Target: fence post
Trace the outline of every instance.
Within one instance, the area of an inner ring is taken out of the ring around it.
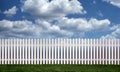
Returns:
[[[114,41],[113,43],[114,40],[112,38],[112,65],[113,63],[113,49]]]
[[[106,56],[105,61],[106,66],[107,64],[107,60],[108,62],[107,58],[108,54],[108,41],[109,40],[105,39],[105,51],[106,49],[105,54],[106,55],[105,58]]]
[[[87,40],[88,42],[87,41],[88,49],[88,64],[90,64],[90,51],[89,53],[90,49],[89,39]]]
[[[120,54],[120,39],[117,39],[117,43],[118,53],[118,66],[120,63],[120,56],[119,58]]]
[[[68,45],[69,41],[68,43],[69,39],[67,37],[67,43],[66,41],[67,45],[66,44],[67,48],[67,52],[66,50],[67,54],[67,55],[66,59],[67,57],[66,61],[67,59],[67,64],[69,64],[69,50]]]
[[[114,59],[114,63],[116,66],[116,46],[117,48],[116,43],[116,38],[115,41],[115,47],[114,45],[115,49],[114,54],[115,52],[114,57],[115,55]]]
[[[118,66],[120,63],[120,39],[118,39]]]
[[[57,62],[56,58],[57,52],[56,54],[57,49],[56,45],[57,47],[56,43],[57,45],[56,40],[55,38],[54,40],[54,63],[56,64],[57,63],[56,60]]]
[[[4,57],[5,62],[3,63],[7,64],[7,41],[6,43],[7,39],[6,38],[4,43],[5,47],[4,45],[5,51],[5,59]]]
[[[111,54],[110,56],[111,52],[111,40],[109,38],[109,45],[108,43],[109,47],[109,64],[112,62],[110,61],[111,59],[110,60]]]
[[[51,41],[50,43],[51,39],[48,40],[49,45],[48,49],[49,47],[49,65],[51,62],[51,48],[50,50],[51,46]]]
[[[1,63],[2,59],[2,54],[1,56],[2,47],[1,38],[0,41],[0,64],[3,64]]]
[[[98,39],[96,39],[96,42],[97,46],[96,44],[97,50],[97,65],[99,61],[98,56],[98,51],[99,53],[98,46],[99,46],[98,43]]]
[[[28,39],[28,64],[30,64],[30,52],[31,46],[30,39]]]
[[[58,57],[57,61],[58,59],[58,64],[61,64],[59,62],[59,58],[60,54],[59,56],[60,52],[60,39],[58,37],[57,41],[58,53]]]
[[[77,37],[75,40],[75,48],[76,52],[75,50],[76,54],[75,56],[76,56],[75,60],[75,64],[77,64],[77,55],[78,57],[77,52],[77,48],[78,50],[77,45]]]
[[[90,64],[92,64],[92,59],[93,61],[92,54],[92,39],[90,39],[90,51],[91,55],[90,53],[91,59]]]
[[[71,48],[72,44],[71,43],[71,39],[68,40],[70,40],[69,44],[70,52],[70,59],[69,60],[71,65]]]

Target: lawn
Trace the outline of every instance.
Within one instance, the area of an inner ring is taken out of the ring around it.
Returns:
[[[120,72],[120,65],[0,65],[0,72]]]

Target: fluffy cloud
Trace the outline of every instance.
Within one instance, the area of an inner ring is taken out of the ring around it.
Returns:
[[[50,0],[52,1],[46,0],[25,0],[23,3],[23,4],[22,8],[21,8],[23,12],[26,12],[31,14],[32,16],[43,19],[53,19],[51,18],[55,19],[61,17],[63,17],[69,14],[79,13],[82,14],[86,13],[83,9],[83,7],[82,7],[80,2],[76,0]]]
[[[13,6],[13,7],[3,12],[5,15],[10,16],[15,15],[17,11],[17,10],[16,6]]]
[[[7,20],[3,20],[1,21],[0,22],[0,33],[2,37],[21,37],[30,36],[39,35],[39,31],[40,32],[37,28],[37,25],[33,25],[32,22],[26,20],[22,21],[11,21]]]
[[[45,37],[43,38],[48,37],[72,37],[73,35],[77,35],[81,37],[83,37],[80,35],[84,35],[84,33],[89,31],[96,30],[97,32],[97,30],[101,31],[100,30],[102,31],[106,29],[105,28],[109,27],[110,21],[106,19],[104,20],[99,20],[92,18],[90,20],[82,19],[83,18],[76,19],[72,18],[74,19],[71,19],[64,17],[55,24],[53,24],[50,22],[44,20],[40,20],[40,19],[35,20],[35,23],[34,23],[30,21],[25,20],[21,21],[14,21],[4,20],[0,21],[0,31],[1,37]]]
[[[120,0],[102,0],[105,1],[111,4],[120,8]]]
[[[41,26],[42,31],[41,35],[43,35],[45,37],[66,37],[72,34],[72,33],[63,29],[61,29],[58,25],[54,25],[49,22],[42,20],[39,19],[34,22],[38,25],[39,25],[40,28]]]
[[[86,19],[84,18],[70,18],[66,17],[66,15],[78,13],[80,14],[84,14],[85,12],[81,4],[78,0],[44,0],[24,0],[23,4],[21,8],[23,12],[26,12],[30,14],[33,18],[33,22],[31,21],[26,20],[18,21],[1,20],[0,23],[0,32],[1,36],[0,37],[21,37],[19,38],[28,37],[36,37],[40,38],[41,37],[45,38],[52,37],[75,37],[73,36],[83,37],[85,33],[85,32],[96,31],[105,31],[110,28],[110,21],[107,19],[99,20],[95,18]],[[14,7],[5,12],[11,12],[11,15],[16,13],[16,7]],[[12,13],[13,9],[14,9],[15,13]]]
[[[36,20],[35,23],[33,23],[30,21],[25,20],[21,21],[15,21],[4,20],[0,21],[0,32],[1,36],[0,37],[17,37],[21,38],[28,37],[26,38],[35,37],[61,37],[66,36],[70,33],[69,32],[62,30],[56,25],[52,25],[48,22],[39,20]]]
[[[116,26],[111,27],[111,31],[113,31],[111,33],[101,37],[104,38],[120,38],[120,24],[118,25],[114,25]]]
[[[89,20],[88,20],[81,18],[75,18],[77,19],[73,18],[70,19],[65,17],[60,20],[59,21],[59,25],[61,29],[65,29],[69,31],[76,32],[80,32],[78,33],[82,32],[93,31],[91,30],[102,31],[107,29],[105,28],[109,28],[110,21],[107,19],[102,20],[98,20],[94,18],[92,18]]]

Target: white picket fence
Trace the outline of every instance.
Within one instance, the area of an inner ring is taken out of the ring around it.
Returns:
[[[56,39],[0,39],[0,64],[120,64],[120,39],[67,39],[60,38]]]

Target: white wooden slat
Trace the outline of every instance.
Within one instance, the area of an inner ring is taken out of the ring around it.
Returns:
[[[113,63],[113,49],[114,41],[113,43],[114,40],[112,38],[112,65]]]
[[[31,51],[30,53],[31,46],[30,39],[28,39],[28,64],[30,64],[30,55]]]
[[[56,58],[56,54],[57,56],[56,52],[57,48],[56,50],[57,46],[56,48],[56,39],[54,39],[54,64],[58,63],[55,61],[57,61]]]
[[[118,39],[118,64],[120,64],[120,39]]]
[[[115,41],[114,48],[115,46],[114,51],[114,63],[116,66],[116,46],[117,48],[116,43],[116,39],[113,40]]]
[[[39,64],[39,56],[40,52],[39,47],[39,39],[37,39],[37,48],[36,46],[37,50],[37,54],[36,52],[37,56],[36,55],[37,58],[37,63],[35,64]]]
[[[69,42],[70,50],[70,59],[69,60],[71,65],[71,44],[72,46],[71,42],[71,38],[70,40],[70,44]]]
[[[46,52],[46,60],[45,64],[48,64],[48,39],[45,39],[46,44],[45,42],[46,46],[45,45]]]
[[[120,54],[119,51],[120,53],[119,49],[120,51],[119,47],[120,49],[119,42],[120,44],[119,39],[117,39],[117,50],[118,48],[117,53],[117,57],[118,55],[117,60],[118,65],[120,64],[120,60],[119,57],[120,59],[119,54]]]
[[[64,45],[63,43],[64,47],[63,45],[63,50],[64,54],[63,52],[64,56],[63,54],[63,61],[64,59],[63,64],[65,64],[65,51],[66,45],[65,47],[66,43],[64,38],[63,41]]]
[[[102,56],[101,58],[102,55],[101,54],[102,45],[101,47],[102,42],[101,41],[103,40],[99,39],[100,40],[99,43],[99,51],[100,49],[99,56],[100,56],[99,59],[99,63],[100,65],[102,61],[101,60]]]
[[[10,64],[14,64],[12,62],[13,58],[13,54],[12,56],[13,52],[13,49],[12,44],[13,46],[12,41],[12,39],[10,39],[10,46],[11,44],[10,49],[10,51],[11,55],[10,53],[11,59],[10,60]]]
[[[22,52],[21,50],[22,58],[22,64],[24,64],[24,59],[25,55],[24,57],[25,53],[25,48],[24,39],[22,39]]]
[[[34,39],[34,44],[33,48],[34,54],[34,63],[35,65],[37,61],[36,58],[36,46],[37,48],[36,43],[36,39]]]
[[[2,39],[2,64],[4,64],[4,39]]]
[[[74,44],[74,39],[72,39],[72,41],[73,47],[72,45],[73,51],[73,58],[72,62],[74,65],[74,51],[75,53]]]
[[[80,37],[78,40],[78,47],[79,53],[79,57],[78,61],[79,59],[79,65],[80,63],[80,58],[81,60],[80,56],[81,58],[80,52],[81,54],[80,49]]]
[[[108,41],[109,40],[105,39],[105,64],[107,64],[107,58],[108,54],[107,56],[108,52],[108,49],[107,44],[108,46]]]
[[[4,39],[5,43],[4,41],[5,47],[4,46],[5,50],[4,53],[5,51],[5,56],[4,60],[5,58],[4,63],[7,64],[7,44],[6,39]]]
[[[110,41],[111,41],[109,38],[109,44],[108,43],[109,47],[108,45],[109,49],[109,63],[110,65],[110,60],[111,60],[110,58],[111,54],[110,56],[111,52],[110,51],[111,47],[110,44],[111,45]]]
[[[9,38],[7,43],[8,45],[8,64],[10,64],[10,39]]]
[[[98,64],[98,39],[95,39],[96,49],[96,64]]]
[[[5,60],[5,64],[8,64],[8,39],[5,39],[5,47],[6,45],[5,49],[6,47],[5,52],[6,57]]]
[[[42,39],[43,43],[42,42],[43,46],[42,44],[43,52],[43,64],[45,64],[45,39]]]
[[[82,40],[84,41],[84,47],[83,45],[84,52],[84,56],[83,54],[84,59],[83,57],[84,61],[84,64],[86,64],[86,39]]]
[[[75,43],[76,53],[76,60],[75,64],[77,64],[77,58],[78,60],[77,55],[78,55],[77,52],[78,49],[77,44],[77,39],[75,39]]]
[[[24,39],[22,39],[22,52],[21,50],[22,56],[22,60],[21,61],[23,65],[24,63]]]
[[[52,48],[51,46],[52,52],[52,65],[54,62],[54,48],[53,43],[54,45],[54,39],[52,39]]]
[[[93,55],[94,53],[93,57],[93,61],[94,59],[93,64],[97,63],[96,62],[96,59],[95,61],[96,57],[95,58],[96,55],[95,53],[96,49],[95,44],[96,46],[95,41],[95,39],[93,39],[93,53],[94,51]]]
[[[28,63],[27,59],[28,60],[27,56],[29,55],[27,55],[28,51],[27,52],[28,49],[27,44],[28,44],[27,40],[29,39],[24,39],[24,64],[28,64]]]
[[[51,39],[49,39],[49,46],[50,44],[49,48],[49,64],[51,64],[51,49],[50,49],[51,47],[51,43],[50,43]]]
[[[30,54],[30,64],[33,64],[33,55],[34,57],[33,52],[33,39],[31,39],[31,43]]]
[[[43,56],[43,54],[42,50],[43,52],[42,47],[42,39],[40,39],[40,64],[42,64],[43,58],[42,60]]]
[[[7,52],[8,58],[8,64],[10,64],[10,39],[7,39],[8,43],[7,41],[8,49],[8,54]]]
[[[81,64],[83,64],[83,39],[80,40],[81,41],[81,46],[80,46],[80,49],[81,51],[80,52],[81,52],[81,59],[80,60],[81,60]],[[82,60],[81,59],[82,59]]]
[[[28,43],[27,39],[25,39],[25,64],[27,64],[27,60],[28,52],[28,45],[27,47]]]
[[[90,53],[91,59],[90,65],[91,64],[92,64],[93,59],[92,61],[93,58],[91,57],[93,57],[92,52],[92,48],[93,50],[92,45],[92,39],[90,39],[90,51],[91,55]]]
[[[19,57],[19,64],[21,64],[21,39],[19,39],[19,46],[18,44],[19,48],[19,55],[18,53]]]
[[[90,43],[89,38],[88,40],[88,64],[90,64],[90,45],[89,47]]]
[[[16,57],[17,55],[16,60],[17,58],[16,64],[19,64],[19,56],[18,51],[19,53],[18,46],[18,39],[16,39],[16,54],[17,52]],[[9,46],[8,47],[8,52],[9,52]],[[8,40],[8,45],[9,45],[9,41]],[[9,57],[9,53],[8,53],[8,57]]]
[[[42,48],[41,43],[42,45],[41,41],[42,42],[40,38],[40,44],[39,42],[40,46],[40,64],[42,64]]]
[[[2,64],[1,60],[2,62],[2,49],[1,38],[0,40],[0,64]]]
[[[15,44],[14,42],[15,46],[14,47],[15,53],[14,62],[16,65],[17,61],[17,42],[15,38],[14,40]]]
[[[14,48],[14,39],[12,39],[12,64],[14,64],[14,51],[15,53]]]
[[[58,49],[58,64],[61,64],[59,63],[60,61],[59,62],[60,54],[60,45],[59,47],[60,43],[60,39],[58,37],[57,41],[58,47],[57,45]]]
[[[105,60],[104,55],[105,57],[104,48],[104,39],[102,39],[102,64],[104,64],[104,58]]]
[[[60,39],[60,50],[61,54],[60,55],[61,59],[60,57],[61,63],[62,65],[63,63],[62,64],[63,57],[62,53],[63,55],[62,51],[63,53],[62,49],[63,51],[62,43],[62,39]]]
[[[67,45],[66,49],[67,47],[67,63],[65,64],[69,64],[69,52],[68,43],[69,39],[68,38],[66,43],[67,43],[66,47]]]

